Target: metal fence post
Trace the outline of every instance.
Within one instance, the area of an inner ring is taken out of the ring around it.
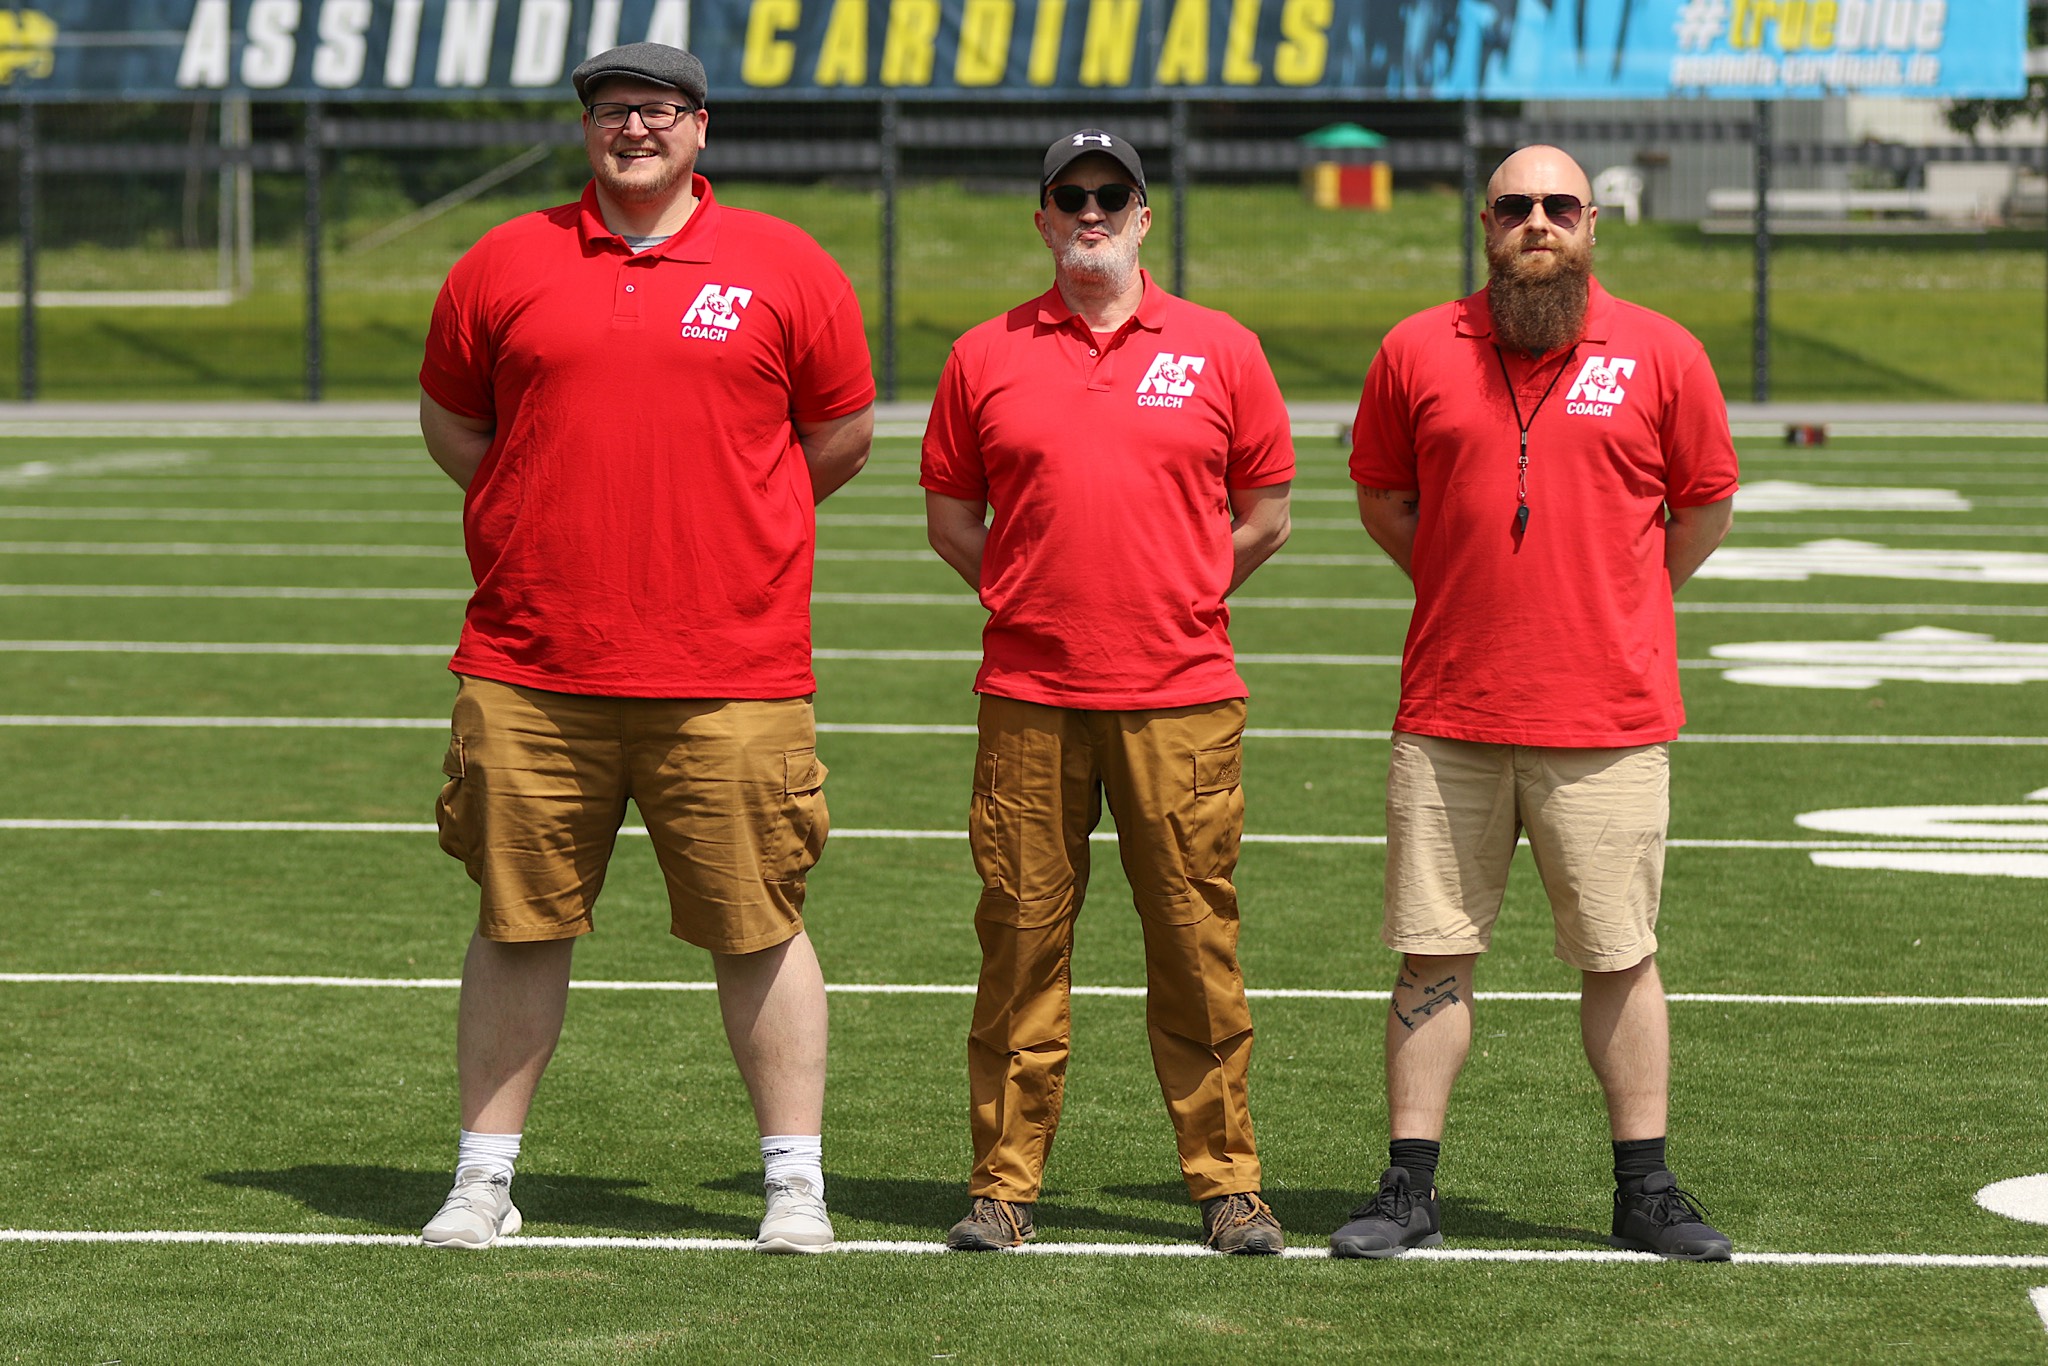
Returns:
[[[1754,147],[1754,180],[1756,200],[1754,214],[1754,280],[1752,380],[1753,400],[1759,404],[1770,400],[1769,279],[1771,243],[1769,209],[1769,198],[1772,175],[1772,107],[1768,101],[1758,100],[1755,104]]]
[[[322,209],[323,156],[322,151],[323,113],[318,101],[306,104],[304,133],[305,187],[305,398],[315,404],[324,397],[321,269],[323,220]]]
[[[894,401],[897,396],[897,345],[896,272],[899,146],[899,100],[890,94],[881,101],[879,134],[881,197],[880,284],[881,296],[881,342],[880,390],[883,401]]]
[[[1461,167],[1462,237],[1462,295],[1471,295],[1476,289],[1476,221],[1479,208],[1478,164],[1479,160],[1479,105],[1476,97],[1463,100]]]
[[[36,104],[24,101],[20,106],[17,125],[18,199],[20,245],[19,396],[23,402],[35,400],[38,389],[38,341],[36,295],[36,191],[37,185]]]
[[[1172,235],[1172,293],[1187,299],[1189,292],[1186,271],[1186,230],[1188,211],[1188,104],[1184,99],[1174,99],[1170,105],[1169,130],[1169,157],[1173,214]]]

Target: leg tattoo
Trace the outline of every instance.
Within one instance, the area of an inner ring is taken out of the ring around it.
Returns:
[[[1393,1015],[1409,1031],[1416,1031],[1422,1021],[1430,1017],[1439,1009],[1460,1003],[1461,984],[1454,973],[1433,984],[1424,985],[1404,966],[1399,975],[1392,1005]],[[1420,995],[1420,999],[1407,1012],[1402,1009],[1401,1001],[1403,992]]]

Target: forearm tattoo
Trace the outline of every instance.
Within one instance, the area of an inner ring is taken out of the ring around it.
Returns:
[[[1460,991],[1465,989],[1454,973],[1434,983],[1425,985],[1405,967],[1400,972],[1392,1002],[1394,1017],[1411,1032],[1440,1009],[1461,1003]],[[1407,1010],[1402,1009],[1404,994],[1414,1002]]]
[[[1412,510],[1419,505],[1419,492],[1386,490],[1360,486],[1361,496],[1378,501],[1398,501],[1405,509]]]

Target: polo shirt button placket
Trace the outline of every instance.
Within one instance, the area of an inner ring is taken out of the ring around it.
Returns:
[[[636,285],[628,278],[633,270],[632,257],[621,264],[619,271],[619,290],[615,296],[614,323],[635,326],[639,325],[641,314]]]

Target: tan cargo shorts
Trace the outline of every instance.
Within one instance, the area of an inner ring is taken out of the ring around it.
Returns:
[[[463,676],[455,705],[437,816],[442,849],[459,860],[482,889],[479,928],[484,938],[509,942],[565,939],[586,933],[629,798],[639,807],[667,882],[674,935],[715,953],[748,953],[775,946],[801,932],[806,875],[821,854],[829,829],[811,699],[749,700],[635,699],[564,694]]]
[[[1501,906],[1518,837],[1525,832],[1554,913],[1556,957],[1585,971],[1623,971],[1654,953],[1669,806],[1668,745],[1590,749],[1484,744],[1396,732],[1392,739],[1387,795],[1388,836],[1383,941],[1397,952],[1453,957],[1486,951]]]

